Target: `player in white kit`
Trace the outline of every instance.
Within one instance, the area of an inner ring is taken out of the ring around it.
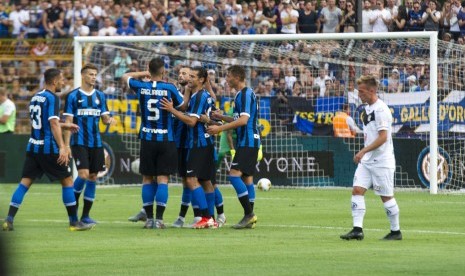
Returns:
[[[352,202],[353,229],[346,234],[340,236],[341,239],[349,240],[354,239],[361,240],[364,238],[363,227],[363,220],[366,213],[364,195],[369,187],[373,187],[374,193],[380,197],[384,205],[385,210],[391,226],[391,232],[382,239],[387,240],[401,240],[402,236],[399,223],[399,208],[394,197],[394,184],[395,160],[392,137],[392,129],[391,127],[393,119],[389,108],[377,95],[378,82],[374,76],[370,75],[366,75],[360,77],[357,81],[360,100],[367,104],[361,116],[363,122],[364,142],[364,146],[354,157],[354,162],[358,164],[353,181]]]

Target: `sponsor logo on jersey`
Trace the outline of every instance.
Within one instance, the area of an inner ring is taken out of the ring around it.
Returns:
[[[36,145],[44,145],[44,140],[38,140],[31,138],[29,139],[29,143]]]
[[[168,132],[168,130],[166,129],[153,129],[145,127],[143,127],[142,130],[143,132],[155,134],[167,134]]]
[[[78,109],[77,111],[77,115],[80,116],[100,116],[101,110],[97,109]]]

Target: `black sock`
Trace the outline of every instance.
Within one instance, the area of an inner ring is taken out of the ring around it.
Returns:
[[[250,215],[252,212],[252,210],[248,195],[243,195],[245,196],[240,197],[239,200],[244,210],[244,215]]]
[[[78,212],[79,204],[79,200],[81,193],[78,193],[74,192],[74,193],[76,200],[76,212]]]
[[[252,213],[254,209],[254,202],[250,202]]]
[[[180,209],[179,216],[181,217],[185,217],[189,207],[188,205],[184,205],[182,204]]]
[[[391,230],[391,233],[394,234],[399,234],[402,232],[399,230],[395,231]]]
[[[356,232],[363,232],[362,228],[360,227],[353,227],[353,231]]]
[[[208,207],[207,209],[201,210],[200,210],[201,212],[201,216],[207,218],[211,218],[211,216],[208,210]]]
[[[225,213],[224,212],[224,205],[220,205],[222,206],[216,206],[217,214],[218,215]]]
[[[19,209],[20,208],[16,207],[10,205],[9,207],[8,216],[9,217],[14,218],[16,214]]]
[[[159,220],[163,220],[163,215],[166,207],[165,206],[157,205],[156,208],[156,219]]]
[[[195,217],[201,217],[202,216],[201,212],[199,208],[193,208],[193,212]]]
[[[76,216],[77,210],[77,205],[72,205],[70,206],[66,206],[66,209],[69,217],[71,218],[76,217],[77,220],[77,218]],[[78,220],[74,221],[70,221],[70,224],[73,224],[77,222],[77,221]],[[70,219],[73,220],[75,219]]]
[[[89,217],[89,213],[92,206],[93,205],[93,201],[88,200],[84,199],[83,210],[81,218],[85,217]]]
[[[153,219],[153,205],[147,205],[142,207],[144,208],[144,209],[146,213],[147,217],[147,219]]]

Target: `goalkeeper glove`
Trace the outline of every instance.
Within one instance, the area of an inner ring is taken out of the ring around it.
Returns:
[[[263,158],[263,156],[262,145],[260,145],[257,158],[257,161],[261,161]]]
[[[232,158],[231,159],[233,160],[236,153],[236,150],[235,149],[231,149],[230,152]]]

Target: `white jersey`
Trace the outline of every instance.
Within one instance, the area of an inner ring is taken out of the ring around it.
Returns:
[[[393,118],[389,108],[382,100],[378,99],[374,104],[366,106],[362,115],[364,138],[364,145],[365,147],[373,143],[379,135],[378,132],[382,130],[387,130],[387,139],[385,143],[376,149],[366,153],[362,158],[361,163],[372,166],[390,168],[395,168],[395,160],[392,137],[392,126]]]

